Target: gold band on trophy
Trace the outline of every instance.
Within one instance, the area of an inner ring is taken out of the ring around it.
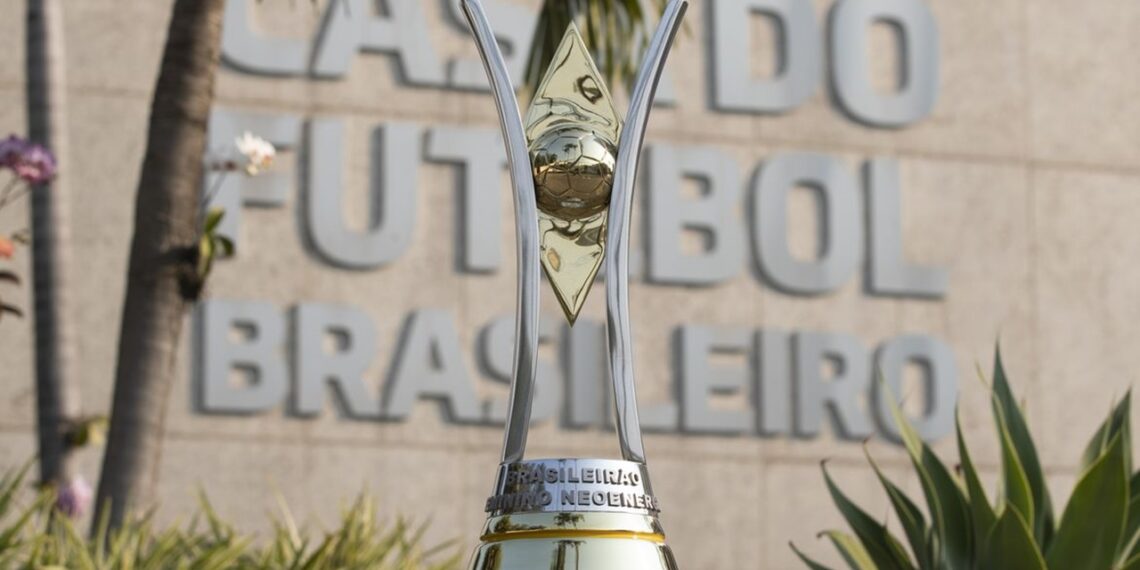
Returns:
[[[515,198],[519,280],[514,368],[502,459],[486,509],[488,518],[470,567],[478,570],[676,570],[677,566],[659,520],[660,506],[650,484],[638,417],[632,367],[632,344],[628,296],[628,244],[634,177],[656,86],[688,0],[670,0],[650,45],[633,91],[626,126],[576,26],[570,25],[523,121],[500,50],[479,0],[461,0],[488,73],[503,129]],[[616,428],[623,459],[571,458],[524,460],[537,363],[539,265],[545,272],[572,326],[603,263],[606,267],[607,334]]]

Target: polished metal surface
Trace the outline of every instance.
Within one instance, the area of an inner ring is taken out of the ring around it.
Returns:
[[[648,49],[635,85],[625,128],[620,138],[618,159],[610,208],[610,220],[607,238],[609,253],[606,263],[607,330],[610,353],[609,363],[613,382],[617,432],[623,458],[629,461],[646,462],[638,415],[634,383],[632,341],[628,294],[629,256],[629,236],[634,188],[638,163],[654,95],[671,46],[688,5],[687,0],[672,0],[667,6]]]
[[[493,493],[488,499],[485,508],[490,517],[516,513],[561,512],[617,512],[655,516],[659,509],[659,504],[653,494],[645,464],[611,459],[542,459],[500,465]]]
[[[677,570],[677,565],[659,523],[655,517],[618,513],[544,513],[496,516],[488,519],[481,537],[481,543],[473,557],[471,568],[478,570],[531,570],[535,569],[616,570]]]
[[[564,127],[546,133],[532,143],[530,153],[537,194],[538,206],[541,211],[568,221],[585,219],[602,212],[608,208],[617,153],[616,143],[599,136],[591,130],[580,127]]]
[[[510,162],[518,222],[519,288],[516,358],[503,454],[492,495],[484,507],[490,516],[471,568],[501,570],[514,569],[669,570],[677,568],[657,518],[660,508],[649,482],[635,396],[628,291],[629,267],[629,230],[636,172],[653,97],[688,0],[671,0],[654,35],[633,92],[628,124],[624,126],[603,80],[576,27],[570,26],[522,124],[499,49],[479,0],[461,0],[493,87]],[[624,459],[549,459],[524,461],[536,367],[538,287],[536,260],[544,267],[568,320],[573,324],[603,260],[607,263],[607,323],[619,445]]]
[[[576,320],[605,256],[606,223],[621,130],[621,119],[602,75],[598,70],[576,26],[570,24],[539,87],[524,120],[538,202],[541,262],[566,317],[572,325]]]
[[[499,47],[482,6],[477,0],[464,0],[462,6],[470,25],[491,83],[506,147],[515,200],[518,275],[517,286],[516,341],[511,390],[502,458],[502,462],[517,462],[523,458],[530,420],[530,411],[537,371],[539,258],[536,198],[525,134],[513,88]]]

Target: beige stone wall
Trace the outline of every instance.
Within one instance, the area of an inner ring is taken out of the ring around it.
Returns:
[[[950,292],[938,302],[868,297],[856,279],[834,294],[804,299],[779,293],[747,271],[721,287],[695,289],[635,284],[632,291],[642,403],[664,402],[669,393],[668,335],[680,323],[855,333],[869,348],[902,332],[923,332],[948,341],[957,355],[963,421],[978,464],[991,476],[998,467],[985,390],[973,373],[976,362],[989,369],[994,341],[1001,335],[1010,372],[1024,401],[1057,496],[1067,496],[1080,448],[1111,402],[1134,382],[1140,325],[1137,213],[1140,209],[1140,73],[1136,73],[1134,31],[1140,28],[1140,3],[1108,0],[932,0],[942,39],[942,96],[931,117],[899,130],[871,129],[848,120],[821,90],[807,104],[784,116],[713,115],[706,108],[705,2],[697,0],[670,66],[678,85],[678,107],[655,112],[649,140],[722,147],[750,168],[779,150],[816,150],[842,157],[854,168],[871,156],[896,156],[901,164],[905,252],[908,258],[949,269]],[[278,491],[302,518],[331,523],[340,506],[366,485],[387,510],[432,518],[432,539],[460,537],[473,546],[499,451],[500,429],[446,425],[431,402],[420,403],[406,424],[343,421],[332,409],[316,419],[294,419],[280,410],[254,417],[205,416],[193,412],[187,350],[169,408],[161,481],[164,519],[172,519],[194,507],[196,486],[205,488],[223,514],[248,528],[262,528]],[[135,185],[142,152],[149,101],[170,4],[169,0],[78,0],[66,3],[72,163],[63,167],[73,183],[80,366],[85,410],[104,413],[109,406]],[[843,524],[825,494],[817,463],[827,458],[837,479],[876,514],[888,508],[863,458],[862,446],[826,435],[816,440],[649,435],[645,444],[672,546],[684,568],[796,568],[786,543],[791,539],[827,561],[835,558],[814,533]],[[286,308],[301,300],[350,304],[367,312],[379,328],[380,348],[370,377],[379,385],[406,313],[418,307],[446,308],[454,316],[472,376],[483,396],[503,391],[479,377],[472,353],[479,327],[513,308],[513,237],[508,223],[501,237],[507,264],[494,275],[473,275],[454,272],[455,170],[449,166],[420,165],[419,210],[413,246],[397,263],[381,270],[357,273],[336,269],[304,248],[295,188],[285,209],[245,209],[240,258],[220,265],[208,294],[222,298],[267,300]],[[272,79],[222,70],[217,98],[225,107],[341,117],[350,122],[345,179],[360,200],[366,179],[367,128],[396,119],[429,125],[496,126],[493,104],[487,95],[410,89],[397,83],[389,56],[364,55],[344,80]],[[0,465],[15,465],[33,453],[34,396],[28,323],[0,321]],[[0,130],[24,132],[22,18],[0,18]],[[616,455],[613,435],[602,430],[568,431],[546,424],[532,431],[531,456]],[[266,2],[267,23],[302,31],[319,19],[307,2]],[[816,227],[807,194],[792,203],[793,246],[811,252]],[[426,5],[440,55],[474,52],[464,37],[440,24],[440,2]],[[869,448],[886,470],[917,491],[900,450],[875,440]],[[16,208],[0,217],[0,229],[20,224],[26,213]],[[602,297],[595,291],[584,312],[602,318]],[[88,477],[95,478],[99,459],[89,452],[82,461]],[[20,14],[22,2],[0,0],[5,13]],[[559,316],[550,294],[543,292],[547,318]],[[509,195],[503,190],[504,221],[511,221]],[[21,252],[14,262],[27,275],[28,258]],[[815,2],[821,21],[831,1]],[[26,289],[12,298],[29,307]],[[937,446],[952,455],[951,440]]]

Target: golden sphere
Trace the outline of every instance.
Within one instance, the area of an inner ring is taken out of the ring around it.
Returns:
[[[603,211],[608,205],[612,188],[617,152],[617,147],[613,142],[586,128],[571,126],[552,130],[536,139],[531,145],[529,150],[539,209],[546,213],[567,220],[581,219]]]

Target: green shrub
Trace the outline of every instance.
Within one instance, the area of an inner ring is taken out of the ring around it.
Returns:
[[[135,519],[114,531],[108,531],[106,525],[97,525],[92,538],[77,529],[69,518],[53,512],[54,497],[47,492],[36,495],[28,505],[19,506],[27,469],[23,469],[0,478],[0,568],[95,570],[217,570],[224,569],[253,570],[359,570],[370,569],[413,570],[444,570],[458,568],[460,554],[452,543],[427,548],[423,543],[424,526],[413,527],[401,518],[389,525],[379,523],[371,500],[364,495],[342,514],[339,526],[315,540],[296,526],[288,513],[274,522],[274,533],[265,541],[240,533],[220,519],[203,497],[201,510],[186,527],[156,529],[149,516]]]
[[[823,531],[851,569],[1023,570],[1140,570],[1140,474],[1132,471],[1130,415],[1130,394],[1126,395],[1092,437],[1082,456],[1080,477],[1058,522],[1055,518],[1044,474],[1030,432],[1009,386],[998,351],[990,395],[1001,451],[1000,491],[994,504],[987,498],[958,425],[957,438],[960,465],[951,471],[922,441],[894,402],[892,408],[925,498],[925,512],[882,473],[868,454],[868,459],[888,497],[905,535],[897,539],[884,525],[848,499],[831,479],[824,464],[824,477],[832,499],[854,534],[837,531]],[[827,568],[811,560],[792,544],[793,549],[811,570]]]

